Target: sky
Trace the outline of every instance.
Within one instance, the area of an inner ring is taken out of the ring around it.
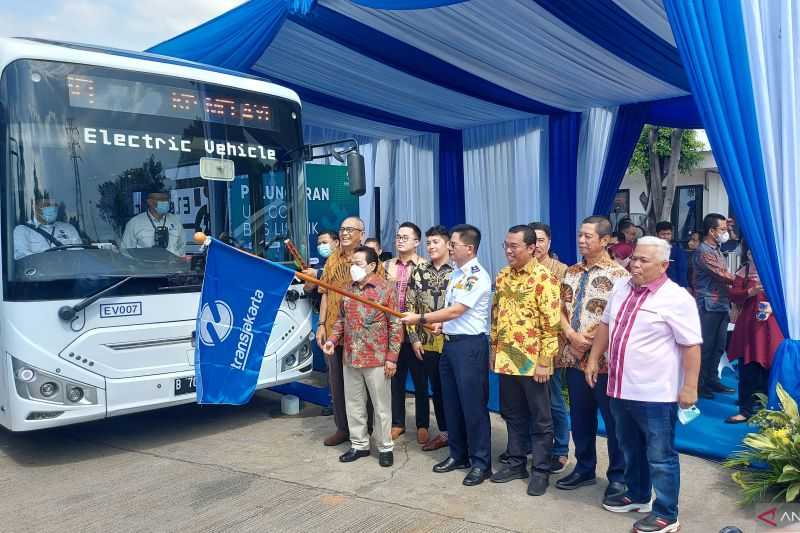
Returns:
[[[132,50],[143,50],[177,35],[242,4],[246,0],[0,0],[3,6],[3,14],[0,18],[0,37],[15,36],[35,37],[99,45]]]

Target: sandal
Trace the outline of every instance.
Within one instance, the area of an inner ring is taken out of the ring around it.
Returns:
[[[727,424],[736,424],[745,423],[748,421],[748,417],[744,415],[740,414],[739,414],[728,417],[723,421]]]

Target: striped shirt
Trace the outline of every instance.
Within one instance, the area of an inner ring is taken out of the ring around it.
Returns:
[[[611,293],[601,321],[609,326],[608,377],[607,393],[609,397],[631,400],[654,402],[676,402],[682,382],[682,347],[702,344],[699,314],[695,303],[689,293],[671,280],[666,275],[646,285],[637,288],[630,280],[619,281]]]

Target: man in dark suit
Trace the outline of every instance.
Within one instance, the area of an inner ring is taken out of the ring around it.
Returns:
[[[656,236],[671,244],[670,262],[667,274],[670,279],[682,287],[688,287],[688,278],[687,274],[688,268],[688,259],[687,252],[677,243],[673,243],[673,231],[672,224],[667,221],[662,221],[656,224]]]

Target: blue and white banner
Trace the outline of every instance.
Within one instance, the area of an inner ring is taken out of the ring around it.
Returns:
[[[243,404],[249,401],[255,390],[264,354],[276,315],[294,274],[293,270],[248,254],[213,239],[208,249],[205,274],[196,324],[197,340],[195,355],[195,367],[197,390],[197,402],[201,404]]]

